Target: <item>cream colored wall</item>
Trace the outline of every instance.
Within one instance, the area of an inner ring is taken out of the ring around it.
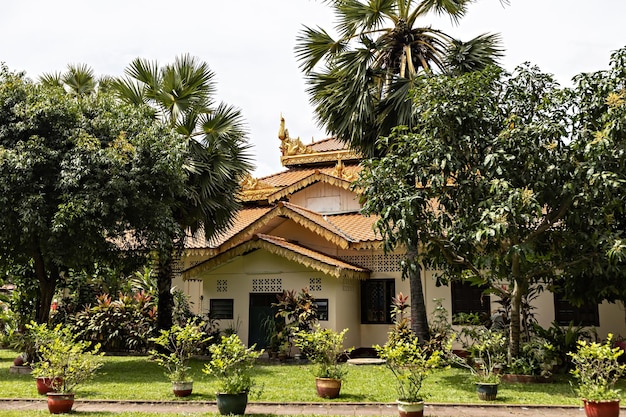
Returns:
[[[610,332],[616,335],[626,336],[626,311],[622,303],[613,303],[603,302],[599,307],[599,321],[600,325],[596,328],[597,333],[600,338],[604,338]],[[433,300],[438,298],[442,300],[442,306],[447,309],[449,322],[451,318],[452,311],[450,290],[448,286],[435,287],[434,271],[425,271],[424,278],[424,286],[425,298],[427,305],[427,311],[430,316],[436,304]],[[545,291],[539,294],[537,298],[533,300],[533,304],[536,308],[534,313],[539,325],[545,328],[550,327],[555,319],[553,295],[550,291]],[[498,297],[492,294],[491,297],[491,313],[496,312],[501,306],[498,302]]]
[[[307,187],[302,190],[295,193],[289,197],[289,201],[294,204],[301,206],[320,213],[330,213],[353,212],[358,211],[360,207],[356,194],[348,190],[322,182],[318,182]]]
[[[322,290],[313,292],[315,298],[329,298],[329,321],[320,323],[325,327],[330,327],[340,330],[348,327],[346,346],[367,347],[385,342],[389,329],[388,325],[360,324],[360,283],[356,281],[348,281],[327,277],[318,272],[264,251],[256,251],[244,257],[239,257],[219,268],[198,278],[203,279],[203,283],[175,281],[174,285],[184,289],[190,296],[194,312],[207,313],[210,298],[234,298],[234,320],[223,320],[219,323],[222,328],[234,325],[239,318],[241,338],[247,343],[248,331],[249,295],[252,291],[252,278],[282,278],[282,289],[300,289],[309,286],[309,278],[322,278]],[[608,332],[625,336],[626,330],[625,312],[622,304],[602,303],[599,308],[600,318],[600,325],[597,330],[600,337],[605,337]],[[422,270],[424,297],[429,317],[436,305],[434,299],[440,299],[451,320],[451,298],[449,286],[436,287],[433,271]],[[542,292],[534,303],[536,307],[535,313],[540,325],[544,327],[550,327],[554,319],[553,295],[549,292]],[[292,225],[283,227],[281,231],[296,238],[300,237],[302,241],[317,240],[318,246],[326,246],[327,242],[291,222],[286,222]],[[401,279],[401,272],[373,272],[370,278],[394,278],[396,282],[396,293],[402,292],[406,295],[410,294],[409,281]],[[217,293],[217,279],[228,280],[228,290],[224,293]],[[496,311],[499,306],[496,301],[496,297],[491,295],[491,311]],[[347,255],[348,251],[341,251],[341,255]],[[188,262],[197,262],[196,258]]]
[[[341,280],[323,274],[262,250],[258,250],[245,256],[237,258],[231,262],[217,269],[199,276],[204,281],[203,290],[203,299],[208,308],[210,298],[225,298],[234,300],[234,320],[219,320],[218,324],[222,329],[239,323],[238,333],[244,343],[248,344],[249,294],[253,292],[253,279],[281,279],[281,286],[272,291],[259,291],[262,292],[280,292],[284,290],[298,290],[310,286],[310,278],[321,278],[321,290],[311,292],[315,298],[329,298],[329,322],[322,322],[322,325],[335,328],[353,327],[354,319],[343,317],[351,312],[350,306],[358,305],[358,292],[344,291]],[[217,280],[226,280],[226,291],[218,292]],[[349,333],[347,341],[352,342],[353,335]]]
[[[626,336],[626,317],[624,306],[621,302],[614,303],[604,302],[599,305],[599,326],[595,329],[599,338],[604,339],[608,333],[612,333],[616,335]],[[554,297],[552,293],[548,291],[544,291],[533,301],[533,305],[537,307],[535,313],[539,325],[545,328],[550,327],[555,319],[554,304]]]
[[[334,294],[328,293],[324,296],[318,298],[329,298],[334,297],[335,301],[334,316],[331,311],[328,323],[321,322],[322,327],[331,327],[338,331],[348,328],[344,344],[346,348],[362,346],[361,342],[360,309],[360,284],[358,280],[350,279],[334,279],[331,286],[329,286],[329,290],[334,291]]]

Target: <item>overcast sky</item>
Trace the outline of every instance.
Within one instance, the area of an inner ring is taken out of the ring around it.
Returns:
[[[90,65],[97,75],[122,75],[125,67],[136,57],[155,60],[162,64],[172,62],[176,56],[189,53],[208,63],[216,75],[218,100],[240,107],[248,124],[258,177],[282,170],[277,134],[280,114],[284,115],[291,137],[299,136],[306,143],[326,137],[325,132],[315,124],[312,109],[309,105],[303,78],[294,56],[295,39],[302,25],[319,26],[331,31],[334,23],[330,8],[319,0],[195,0],[110,0],[106,1],[72,0],[0,0],[0,62],[5,62],[11,70],[24,71],[34,80],[43,73],[63,71],[69,63]],[[502,34],[506,55],[502,62],[507,70],[528,61],[555,75],[562,84],[568,85],[575,74],[607,68],[611,52],[626,45],[626,0],[510,0],[511,5],[504,7],[496,0],[480,0],[471,6],[468,15],[454,28],[448,20],[434,17],[424,18],[420,25],[437,27],[464,41],[485,32]]]

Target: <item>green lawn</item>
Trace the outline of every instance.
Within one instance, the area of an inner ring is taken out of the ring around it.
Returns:
[[[318,398],[315,393],[314,380],[311,365],[258,365],[257,370],[257,380],[263,387],[261,395],[252,401],[303,402],[394,402],[395,398],[394,382],[389,371],[383,366],[351,366],[339,398],[335,400],[326,400]],[[145,357],[127,356],[107,356],[104,367],[94,380],[78,388],[78,397],[85,399],[157,400],[176,400],[171,391],[171,385],[159,367]],[[497,403],[528,404],[575,405],[580,404],[571,387],[567,376],[558,376],[552,384],[500,384]],[[423,390],[427,402],[454,403],[480,403],[467,373],[459,369],[443,369],[428,377]],[[9,374],[9,368],[17,353],[7,350],[0,350],[0,396],[6,398],[39,398],[31,375]],[[201,372],[203,361],[192,361],[195,378],[194,393],[185,400],[214,400],[215,385],[213,380]],[[626,388],[622,380],[620,388]],[[146,417],[150,414],[139,414]]]

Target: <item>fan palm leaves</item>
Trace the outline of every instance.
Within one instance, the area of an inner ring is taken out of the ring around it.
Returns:
[[[126,77],[116,80],[113,86],[122,100],[136,105],[147,104],[155,110],[155,116],[177,131],[188,147],[188,157],[186,167],[189,176],[187,191],[187,201],[181,204],[180,219],[183,226],[196,230],[203,226],[208,236],[228,226],[233,214],[238,207],[236,198],[239,181],[252,167],[248,152],[249,146],[246,142],[247,132],[242,114],[237,108],[221,103],[216,104],[214,97],[216,90],[213,73],[207,64],[189,55],[184,55],[176,58],[174,63],[160,67],[158,63],[139,58],[135,59],[126,69]]]
[[[99,80],[95,76],[93,69],[85,64],[80,64],[74,65],[70,64],[67,68],[67,71],[63,73],[46,73],[39,77],[39,81],[43,85],[51,87],[62,87],[67,92],[78,97],[95,94],[96,92]]]
[[[319,124],[343,141],[368,156],[375,155],[375,141],[379,136],[388,134],[396,125],[412,125],[412,102],[408,94],[417,77],[445,72],[465,72],[483,68],[496,62],[501,53],[498,35],[481,35],[467,42],[462,42],[433,27],[420,25],[422,18],[431,14],[448,16],[457,23],[466,13],[471,0],[327,0],[335,13],[337,39],[321,28],[304,27],[297,39],[296,56],[307,78],[308,90]]]
[[[185,195],[175,213],[181,229],[194,233],[203,229],[206,237],[210,238],[230,225],[240,204],[237,197],[241,179],[252,168],[247,141],[247,131],[243,117],[239,109],[223,103],[216,103],[214,97],[216,90],[213,73],[207,64],[187,55],[176,57],[175,62],[161,67],[158,63],[139,58],[135,59],[126,69],[126,76],[113,82],[113,88],[122,100],[135,105],[149,105],[154,111],[154,116],[178,132],[187,149]],[[173,301],[170,291],[175,259],[182,248],[183,241],[173,242],[174,253],[163,251],[159,256],[159,271],[157,279],[159,288],[158,323],[159,329],[171,328]]]

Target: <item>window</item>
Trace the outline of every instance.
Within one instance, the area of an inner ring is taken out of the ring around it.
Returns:
[[[478,313],[483,318],[489,318],[491,314],[490,301],[490,296],[483,292],[489,287],[483,286],[478,286],[472,285],[468,282],[464,281],[453,281],[450,283],[451,293],[453,323],[454,321],[454,317],[462,313],[468,314],[473,313]]]
[[[234,304],[233,299],[210,299],[210,312],[211,318],[216,319],[233,319],[234,315],[233,312],[234,308]]]
[[[362,281],[361,286],[361,322],[364,324],[388,324],[392,323],[391,310],[392,299],[395,293],[395,279],[373,279],[371,280]]]
[[[555,292],[554,295],[555,321],[561,326],[568,326],[572,321],[575,326],[599,326],[599,316],[598,305],[594,303],[586,303],[578,307],[574,306],[565,299],[561,293]]]
[[[329,317],[329,310],[328,299],[315,299],[315,303],[317,306],[318,321],[328,321]]]

